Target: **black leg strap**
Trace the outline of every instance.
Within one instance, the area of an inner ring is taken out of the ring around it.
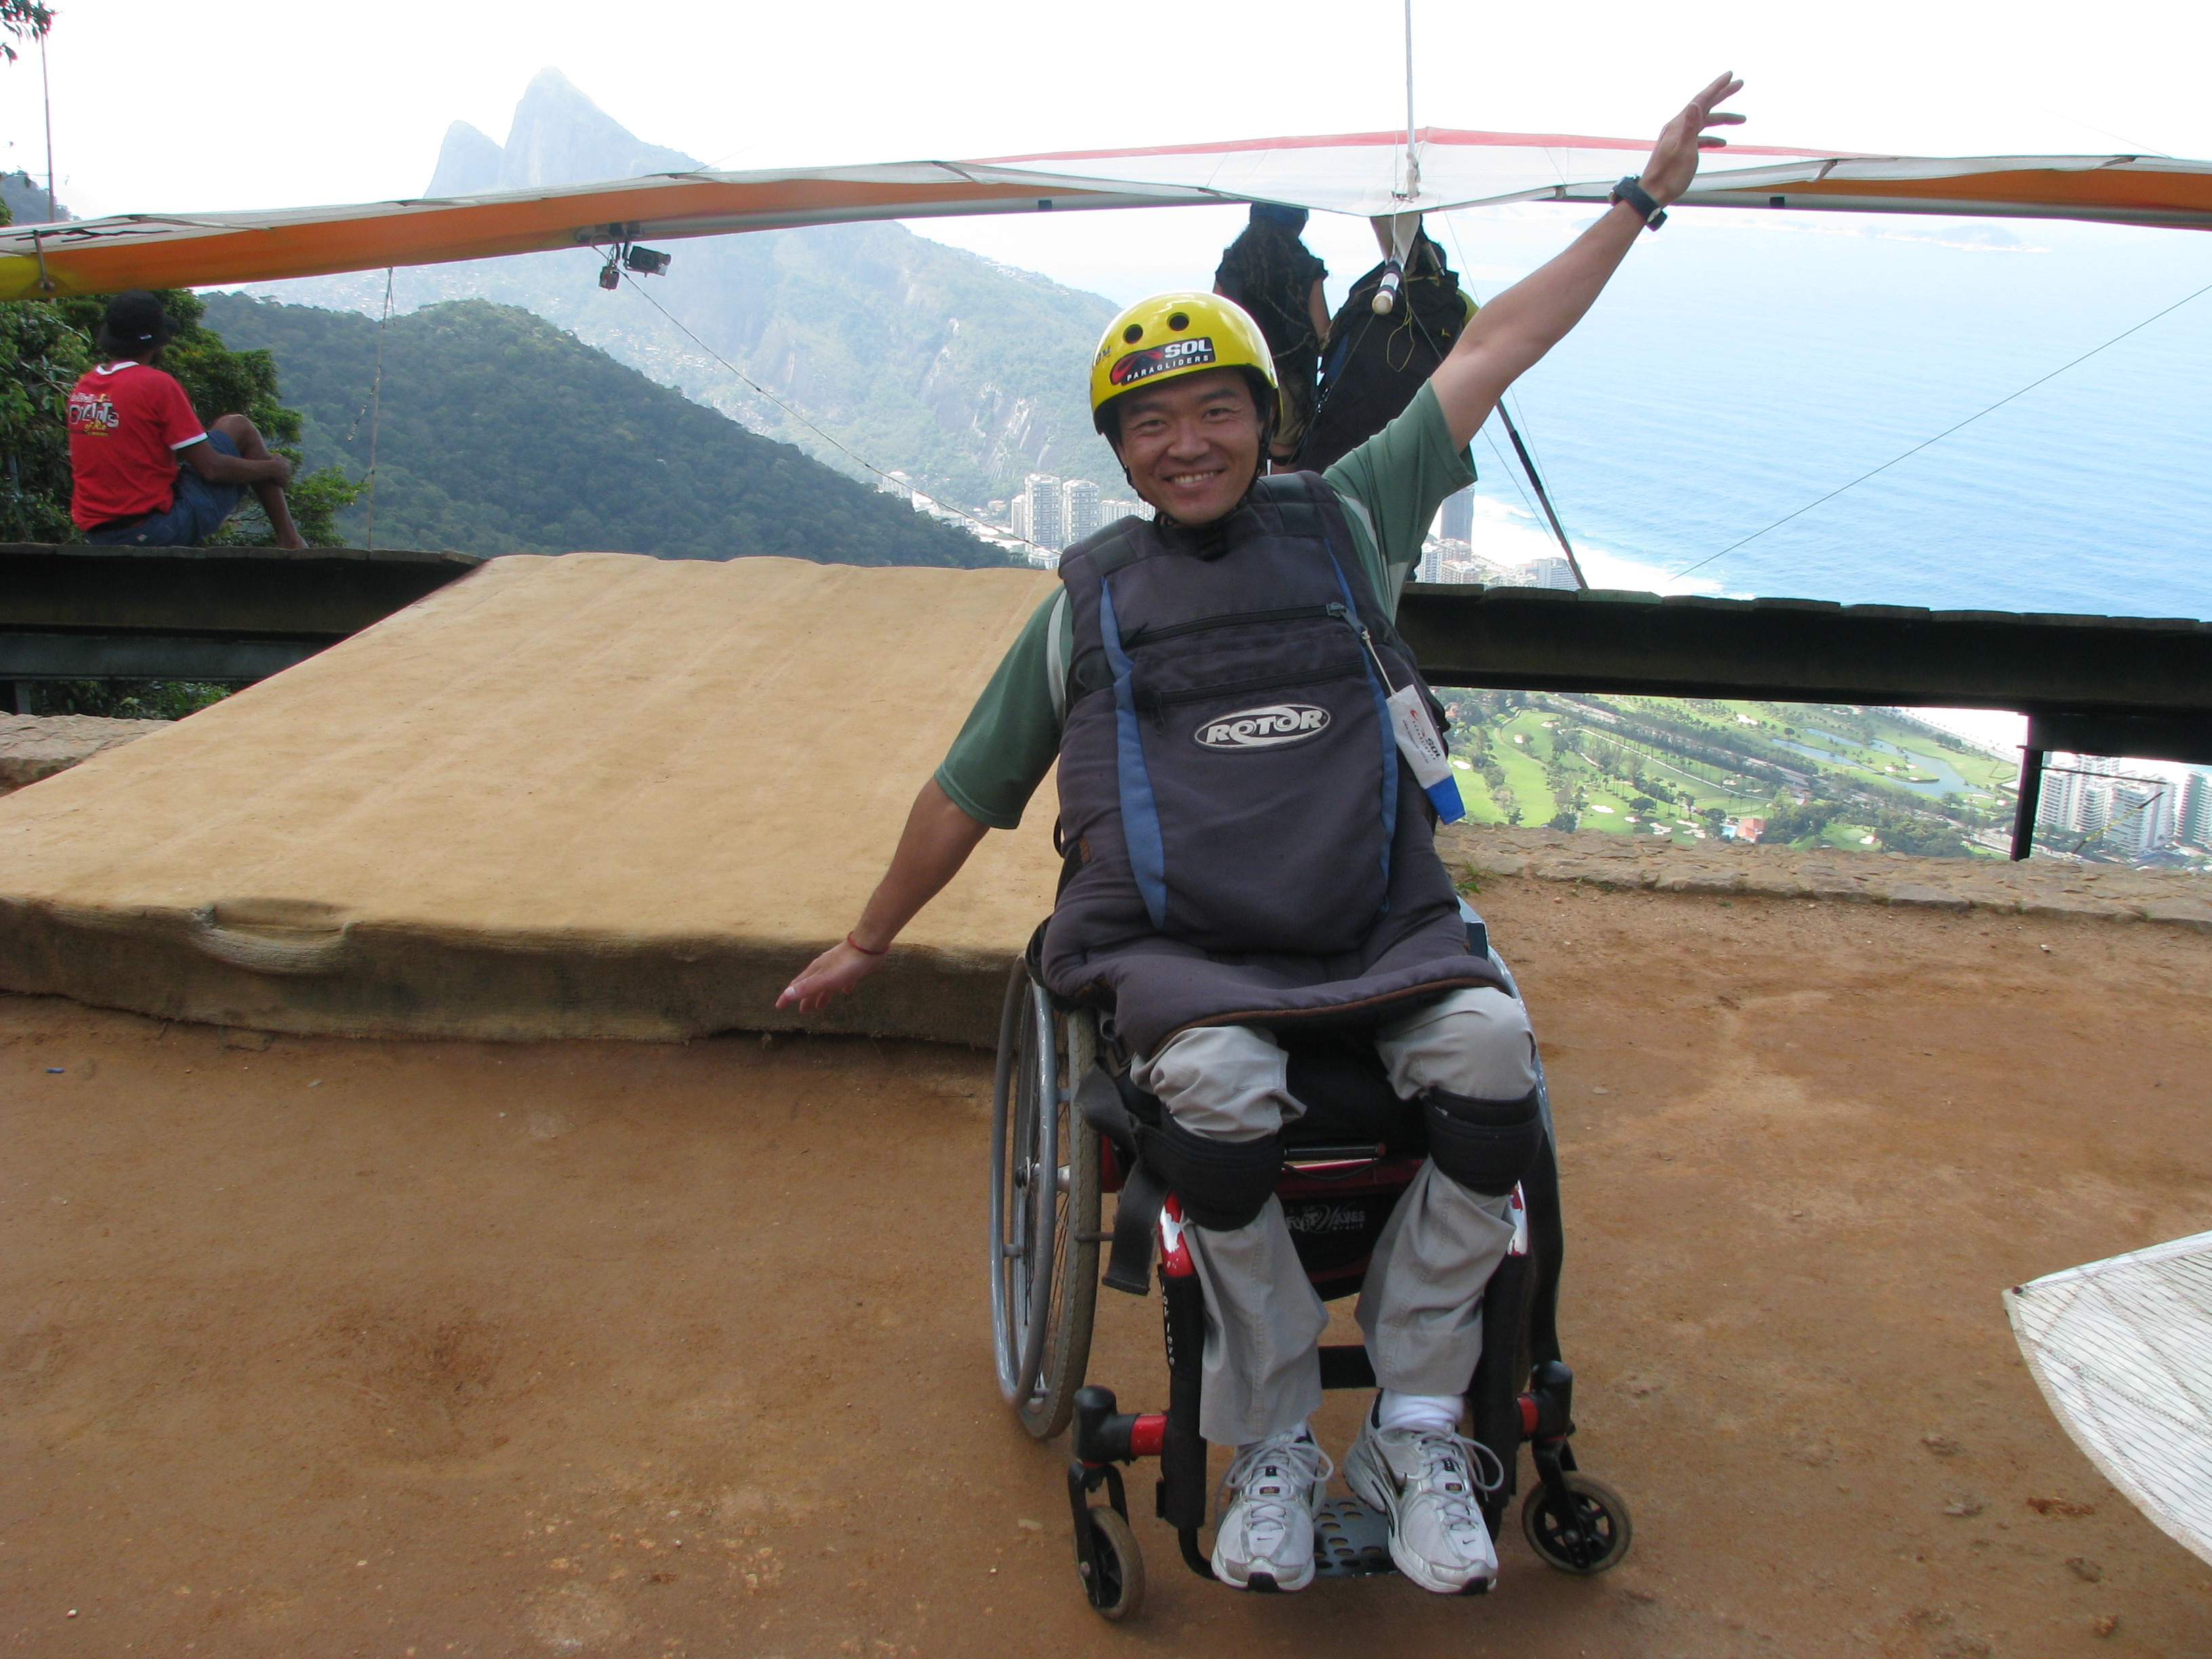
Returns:
[[[1455,1095],[1433,1088],[1422,1096],[1431,1159],[1440,1172],[1477,1194],[1497,1198],[1509,1194],[1533,1165],[1542,1136],[1540,1096],[1535,1089],[1514,1100],[1487,1100]]]
[[[1129,1170],[1119,1195],[1108,1265],[1102,1281],[1108,1287],[1140,1296],[1148,1294],[1157,1223],[1169,1190],[1166,1181],[1148,1164],[1139,1161]]]

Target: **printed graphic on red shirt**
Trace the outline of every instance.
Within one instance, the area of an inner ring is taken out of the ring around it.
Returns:
[[[67,416],[73,480],[72,519],[87,530],[112,520],[166,511],[174,501],[179,449],[206,435],[182,386],[173,376],[149,366],[126,362],[96,367],[81,378],[69,397]]]

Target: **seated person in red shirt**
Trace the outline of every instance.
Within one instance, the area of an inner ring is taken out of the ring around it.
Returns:
[[[139,546],[196,546],[215,534],[236,507],[242,488],[253,488],[282,548],[307,547],[292,519],[283,488],[291,476],[289,462],[271,453],[259,432],[244,415],[225,414],[204,428],[181,383],[154,363],[176,328],[155,294],[132,289],[109,301],[96,346],[103,359],[80,378],[68,400],[67,419],[73,479],[72,517],[92,544]]]

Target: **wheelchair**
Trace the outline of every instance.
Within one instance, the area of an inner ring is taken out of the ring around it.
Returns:
[[[1176,1197],[1136,1154],[1132,1121],[1158,1121],[1160,1103],[1137,1090],[1090,1011],[1056,1000],[1036,979],[1033,950],[1010,974],[996,1053],[989,1212],[992,1322],[998,1387],[1025,1431],[1042,1442],[1074,1427],[1066,1477],[1077,1571],[1090,1606],[1109,1621],[1130,1618],[1143,1602],[1146,1577],[1120,1466],[1158,1457],[1155,1513],[1175,1529],[1184,1564],[1209,1579],[1207,1445],[1199,1432],[1204,1304]],[[1540,1559],[1565,1573],[1591,1576],[1619,1564],[1632,1543],[1631,1516],[1618,1492],[1578,1471],[1571,1446],[1573,1373],[1561,1358],[1556,1318],[1563,1239],[1555,1148],[1539,1062],[1544,1136],[1536,1163],[1510,1199],[1516,1237],[1484,1293],[1482,1354],[1466,1391],[1473,1439],[1492,1455],[1500,1476],[1480,1505],[1493,1539],[1500,1534],[1517,1486],[1519,1450],[1527,1446],[1534,1478],[1519,1514],[1525,1539]],[[1276,1188],[1308,1279],[1325,1302],[1358,1292],[1382,1227],[1426,1155],[1419,1109],[1397,1098],[1371,1046],[1340,1031],[1277,1031],[1288,1055],[1288,1086],[1307,1113],[1285,1130],[1285,1166]],[[1122,1413],[1114,1392],[1085,1382],[1099,1285],[1146,1295],[1157,1253],[1170,1385],[1165,1412]],[[1386,1518],[1349,1497],[1329,1499],[1316,1515],[1317,1577],[1357,1577],[1391,1571]],[[1325,1389],[1376,1386],[1364,1346],[1324,1345],[1319,1359]],[[1519,994],[1480,916],[1462,902],[1471,948],[1499,967],[1510,994]],[[1102,1199],[1118,1194],[1115,1224],[1101,1229]]]

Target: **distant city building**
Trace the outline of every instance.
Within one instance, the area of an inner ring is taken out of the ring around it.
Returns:
[[[1073,544],[1096,532],[1100,526],[1101,495],[1097,484],[1083,479],[1069,479],[1062,486],[1064,544]]]
[[[1748,844],[1758,843],[1766,827],[1766,818],[1758,816],[1745,816],[1724,820],[1722,830],[1723,836]]]
[[[1526,579],[1516,585],[1538,588],[1574,590],[1578,586],[1572,567],[1565,558],[1556,556],[1548,556],[1533,560],[1519,568],[1526,574]]]
[[[2194,803],[2171,779],[2130,774],[2123,769],[2126,763],[2116,757],[2054,754],[2044,778],[2037,813],[2038,828],[2076,838],[2084,846],[2094,843],[2106,852],[2133,859],[2168,845],[2179,835],[2187,836],[2184,821]]]
[[[1027,476],[1023,491],[1007,501],[990,503],[990,515],[994,521],[1006,525],[1014,537],[1054,554],[1126,516],[1152,519],[1153,511],[1141,501],[1105,497],[1098,485],[1091,480],[1033,474]]]
[[[2198,847],[2212,849],[2212,773],[2193,769],[2185,774],[2179,789],[2176,816],[2176,838]]]
[[[1056,551],[1067,544],[1066,500],[1062,479],[1051,475],[1028,474],[1024,490],[1016,501],[1022,516],[1016,532],[1041,547]]]
[[[1441,507],[1437,532],[1443,540],[1468,544],[1473,540],[1474,490],[1471,486],[1447,497]]]

